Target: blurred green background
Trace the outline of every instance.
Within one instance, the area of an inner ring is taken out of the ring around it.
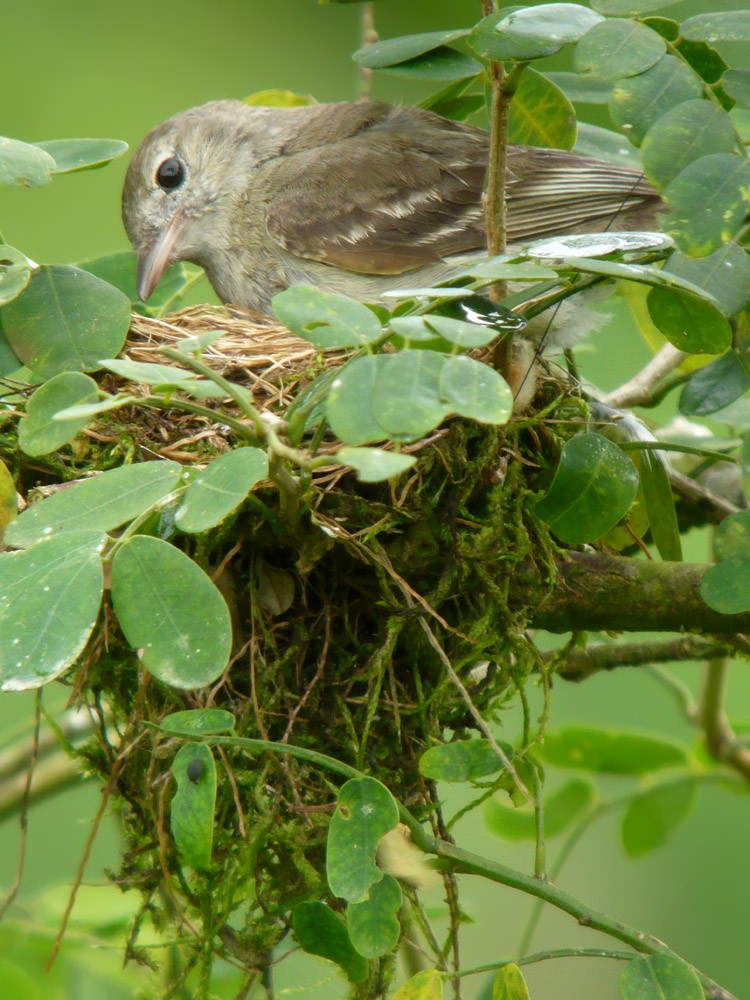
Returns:
[[[167,5],[137,0],[122,6],[73,0],[38,0],[33,4],[3,4],[3,111],[0,132],[28,141],[74,136],[124,138],[133,148],[153,125],[183,108],[217,98],[244,96],[269,87],[313,94],[321,102],[354,98],[358,79],[349,54],[359,43],[359,5],[318,5],[311,0],[225,0],[209,5],[193,0]],[[639,861],[627,860],[619,846],[618,813],[608,816],[580,843],[559,882],[592,906],[653,933],[741,997],[750,995],[750,968],[746,946],[750,876],[744,862],[750,820],[747,800],[712,788],[701,791],[696,810],[664,848]],[[61,177],[42,189],[0,188],[0,232],[36,261],[75,261],[127,248],[119,216],[119,196],[128,156],[103,170]],[[696,739],[666,690],[638,671],[622,670],[575,685],[556,682],[550,726],[587,721],[666,732],[689,741]],[[41,904],[39,894],[72,881],[99,798],[99,789],[89,786],[33,808],[19,916],[59,911],[59,888]],[[468,967],[512,955],[532,903],[515,892],[464,878],[463,902],[473,921],[462,932],[463,961]],[[529,967],[528,978],[534,1000],[616,1000],[621,967],[609,961],[576,959]],[[382,36],[468,25],[478,19],[479,0],[377,0],[375,25]],[[67,972],[53,990],[43,979],[44,948],[24,946],[18,931],[0,930],[0,954],[21,959],[40,996],[97,1000],[105,994],[96,969],[103,963],[118,966],[117,954],[92,950],[89,973]],[[650,353],[631,327],[618,327],[599,335],[585,357],[585,374],[607,389],[626,379]],[[304,994],[313,1000],[342,994],[322,962],[293,960],[278,967],[277,996]],[[532,848],[512,848],[489,836],[478,816],[459,826],[458,835],[473,851],[531,870]],[[542,921],[533,948],[611,943],[550,909]],[[116,821],[107,821],[87,867],[87,882],[103,883],[102,869],[117,864]],[[374,97],[413,103],[427,94],[426,86],[382,74],[374,79]],[[13,819],[0,826],[0,886],[8,887],[15,872],[19,833]],[[32,696],[8,693],[0,698],[0,723],[7,738],[32,710]],[[750,718],[750,683],[744,662],[735,664],[730,695],[732,719]],[[749,3],[692,0],[676,4],[664,13],[678,19],[708,9],[745,9]],[[709,548],[706,534],[693,533],[686,558],[705,562]],[[699,667],[685,664],[672,671],[696,687]],[[748,64],[747,55],[734,45],[724,53],[734,66]],[[466,981],[466,999],[480,995],[483,976]],[[50,706],[65,700],[60,687],[46,696]],[[429,908],[440,906],[439,892],[425,898]],[[508,718],[504,736],[514,736],[514,721]],[[199,286],[203,299],[211,295],[206,283]],[[563,56],[554,68],[567,68]]]

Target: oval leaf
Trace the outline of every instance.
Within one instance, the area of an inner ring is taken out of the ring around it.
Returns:
[[[128,148],[128,143],[118,140],[87,138],[65,139],[42,141],[34,144],[51,156],[55,162],[53,173],[66,173],[101,167],[126,152]]]
[[[582,37],[576,46],[574,54],[574,66],[581,75],[614,80],[637,75],[649,69],[661,59],[666,50],[666,43],[660,35],[645,25],[637,21],[610,19],[597,24]]]
[[[427,750],[419,759],[419,771],[427,778],[449,782],[462,782],[475,780],[497,772],[505,766],[502,760],[486,739],[470,739],[437,745]],[[513,746],[502,741],[500,745],[508,760],[513,757]]]
[[[437,427],[450,411],[450,407],[443,402],[440,389],[440,378],[447,360],[444,356],[432,351],[404,350],[395,354],[384,356],[378,369],[372,394],[372,413],[375,420],[390,436],[415,440]]]
[[[470,29],[455,29],[415,34],[380,40],[357,50],[353,53],[352,58],[359,66],[372,69],[380,69],[402,63],[446,45],[467,35]]]
[[[742,510],[725,518],[718,526],[715,531],[713,543],[714,556],[717,561],[721,561],[742,554],[750,557],[750,510]]]
[[[499,970],[493,982],[492,993],[492,1000],[530,1000],[529,990],[522,972],[518,966],[513,963],[508,963]]]
[[[79,483],[71,484],[24,511],[9,529],[5,542],[16,547],[27,547],[42,538],[65,531],[87,528],[109,531],[143,513],[170,495],[178,483],[182,472],[181,468],[175,461],[142,463],[113,469]]]
[[[55,161],[50,155],[37,146],[9,138],[0,136],[0,183],[15,186],[43,186],[50,182],[55,166]]]
[[[560,88],[546,76],[529,67],[522,75],[510,107],[509,143],[566,150],[572,150],[575,145],[577,134],[575,110],[570,100]]]
[[[268,463],[266,454],[261,449],[250,447],[241,447],[221,456],[198,474],[185,493],[183,501],[176,514],[175,523],[180,530],[191,533],[203,532],[219,524],[238,508],[255,485],[268,476]]]
[[[741,613],[750,610],[750,557],[743,553],[732,556],[709,568],[702,577],[700,587],[701,596],[707,605],[716,611],[728,615]]]
[[[4,462],[0,460],[0,542],[2,542],[5,531],[9,523],[17,516],[18,508],[18,498],[13,477]]]
[[[423,969],[412,977],[398,989],[391,1000],[443,1000],[443,974],[436,969]]]
[[[272,306],[274,313],[289,330],[323,350],[363,346],[380,338],[383,332],[380,322],[374,312],[359,302],[346,296],[329,293],[311,285],[295,285],[274,296]]]
[[[564,831],[581,815],[589,809],[596,799],[596,790],[594,785],[586,779],[574,778],[544,797],[544,833],[546,837],[554,836]],[[496,797],[486,803],[484,809],[485,820],[490,831],[505,840],[514,841],[534,841],[537,835],[536,819],[533,809],[524,803],[515,808]]]
[[[729,242],[708,256],[697,259],[678,252],[673,253],[665,263],[664,270],[685,279],[705,291],[716,300],[717,305],[726,316],[732,316],[741,311],[750,301],[750,254],[736,243]]]
[[[682,23],[680,31],[682,38],[693,41],[702,41],[712,43],[719,41],[750,41],[750,11],[744,10],[734,10],[700,14],[689,18]]]
[[[351,982],[362,982],[368,975],[368,964],[365,958],[354,949],[346,925],[342,919],[321,901],[304,901],[295,907],[292,918],[292,925],[294,936],[304,951],[334,962],[342,968]]]
[[[232,641],[231,619],[225,600],[211,580],[190,558],[173,546],[159,539],[146,536],[134,536],[118,549],[112,564],[112,602],[124,635],[132,647],[139,650],[144,667],[165,684],[184,689],[200,688],[220,677],[228,662]]]
[[[574,544],[592,541],[609,531],[627,512],[635,497],[638,486],[638,476],[634,464],[620,448],[598,433],[576,435],[564,447],[554,479],[545,497],[536,504],[535,512],[562,541]]]
[[[750,389],[750,376],[736,354],[731,351],[697,370],[689,379],[681,395],[679,405],[680,412],[687,416],[695,415],[704,416],[722,409],[741,397]]]
[[[478,75],[482,69],[481,64],[463,53],[449,47],[441,46],[422,55],[386,68],[381,68],[379,72],[386,74],[425,80],[443,81],[462,80]]]
[[[399,817],[398,806],[387,788],[377,780],[367,777],[348,780],[340,789],[336,810],[331,819],[328,835],[326,864],[328,881],[333,894],[353,902],[366,900],[371,886],[380,881],[384,874],[375,864],[377,846],[382,836],[397,825]]]
[[[682,60],[672,55],[666,55],[653,66],[639,75],[619,80],[613,86],[609,100],[609,108],[612,119],[636,146],[640,146],[649,128],[663,115],[679,104],[701,98],[702,88],[700,79]]]
[[[690,163],[664,190],[663,195],[670,211],[663,218],[663,227],[673,238],[678,247],[692,256],[705,257],[733,238],[743,227],[750,200],[750,163],[739,156],[727,153],[707,155]]]
[[[383,355],[364,355],[349,362],[337,373],[331,385],[326,404],[327,416],[333,431],[340,440],[352,445],[360,445],[388,438],[388,433],[376,420],[372,411],[372,399],[376,382],[388,359]]]
[[[631,800],[623,817],[622,830],[623,845],[628,856],[638,858],[665,844],[670,834],[687,818],[694,804],[696,789],[694,780],[690,779],[686,781],[674,782],[652,788]]]
[[[196,709],[182,711],[171,714],[162,719],[159,728],[163,731],[176,735],[195,736],[205,736],[234,732],[235,721],[234,717],[230,712],[220,709]]]
[[[45,383],[34,392],[26,404],[26,412],[18,427],[18,442],[22,451],[31,456],[45,455],[56,450],[73,439],[86,425],[88,421],[84,419],[60,421],[53,421],[54,414],[71,406],[94,402],[98,397],[98,387],[92,379],[80,372],[64,372]]]
[[[664,452],[653,450],[645,450],[641,453],[639,464],[641,486],[653,541],[662,559],[672,561],[682,561],[681,538],[669,476],[669,464]]]
[[[35,373],[44,378],[50,378],[63,371],[93,371],[99,368],[99,359],[113,357],[123,346],[130,322],[130,303],[123,293],[85,271],[65,265],[49,265],[36,268],[27,287],[22,294],[3,307],[3,332],[16,355]]]
[[[416,463],[415,457],[375,448],[342,447],[335,456],[342,464],[350,466],[356,470],[358,479],[364,482],[377,482],[396,477]]]
[[[694,970],[677,956],[665,954],[656,954],[647,956],[640,956],[630,961],[624,970],[621,978],[620,989],[623,1000],[704,1000],[704,990]]]
[[[17,297],[27,286],[31,277],[31,268],[29,264],[24,262],[16,262],[6,266],[0,266],[0,306],[5,305]]]
[[[132,309],[142,315],[160,317],[169,309],[175,309],[177,304],[183,297],[191,282],[195,281],[195,271],[190,271],[188,266],[181,262],[171,265],[163,274],[155,291],[151,294],[147,303],[142,302],[138,295],[136,287],[138,262],[133,252],[127,251],[107,255],[78,262],[77,266],[121,290],[130,299]],[[224,334],[219,331],[210,331],[206,336],[216,338]]]
[[[648,312],[654,324],[675,347],[688,353],[722,354],[732,343],[732,330],[728,321],[716,307],[706,300],[676,288],[654,287],[649,292],[647,299]]]
[[[181,747],[174,759],[171,770],[177,784],[177,791],[171,803],[170,820],[171,831],[179,852],[191,867],[199,871],[209,868],[211,858],[217,781],[215,761],[209,747],[200,743],[189,743]]]
[[[45,540],[25,551],[0,554],[0,688],[5,691],[17,691],[40,687],[59,676],[72,666],[84,648],[97,620],[103,588],[103,572],[100,554],[106,540],[98,531],[79,531],[60,538]]]
[[[638,775],[672,766],[683,765],[688,762],[688,756],[685,748],[679,744],[650,735],[584,726],[572,726],[546,733],[544,745],[538,752],[545,761],[558,767],[578,769],[602,773]]]
[[[358,953],[369,959],[378,958],[391,952],[398,943],[401,932],[401,928],[398,916],[403,900],[402,890],[396,879],[384,873],[381,880],[371,886],[368,897],[360,901],[350,903],[347,909],[347,926],[352,944]]]
[[[603,14],[619,16],[637,16],[665,8],[681,1],[679,0],[592,0],[592,7]]]
[[[500,425],[509,421],[513,407],[513,395],[508,385],[499,373],[485,364],[468,356],[454,356],[446,359],[440,375],[439,388],[442,401],[457,415],[486,424]]]
[[[642,154],[644,170],[649,179],[661,191],[692,162],[706,155],[718,153],[730,153],[734,150],[735,134],[731,119],[725,111],[708,101],[699,99],[685,101],[663,114],[646,133],[642,145]]]

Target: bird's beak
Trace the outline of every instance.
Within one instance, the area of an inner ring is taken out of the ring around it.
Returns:
[[[185,223],[185,212],[178,210],[159,233],[149,248],[139,256],[136,287],[139,298],[143,301],[147,300],[158,284],[164,272],[168,266],[175,246],[184,229]]]

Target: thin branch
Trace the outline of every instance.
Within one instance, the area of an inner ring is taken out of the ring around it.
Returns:
[[[673,346],[671,343],[666,343],[659,351],[634,377],[602,398],[602,402],[617,408],[627,408],[637,406],[647,407],[654,404],[654,398],[658,393],[657,388],[662,379],[673,372],[689,355]]]
[[[474,967],[461,972],[461,976],[471,975],[499,970],[512,963],[518,966],[524,966],[554,959],[564,959],[580,957],[585,958],[601,958],[619,961],[631,961],[636,953],[602,948],[563,948],[541,951],[522,958],[510,959],[495,963]]]
[[[713,758],[732,767],[750,781],[750,749],[740,744],[726,716],[724,709],[728,671],[728,660],[723,657],[712,658],[706,665],[703,690],[700,703],[699,718],[708,751]]]
[[[607,671],[621,667],[639,667],[659,663],[701,660],[711,656],[724,655],[730,651],[729,644],[695,635],[681,635],[673,638],[630,643],[594,643],[584,649],[576,648],[570,650],[567,657],[558,670],[556,675],[571,681],[582,681],[601,671]],[[541,654],[545,663],[554,660],[556,650],[548,650]]]
[[[378,35],[375,29],[373,3],[369,0],[361,5],[360,12],[360,47],[365,47],[378,40]],[[366,67],[360,67],[358,75],[358,101],[368,101],[372,99],[372,88],[373,70]]]

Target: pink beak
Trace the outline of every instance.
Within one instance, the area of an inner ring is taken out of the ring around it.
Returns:
[[[153,292],[171,261],[174,248],[184,228],[185,222],[185,213],[178,210],[157,236],[145,256],[139,256],[136,287],[139,297],[142,301],[146,301]]]

